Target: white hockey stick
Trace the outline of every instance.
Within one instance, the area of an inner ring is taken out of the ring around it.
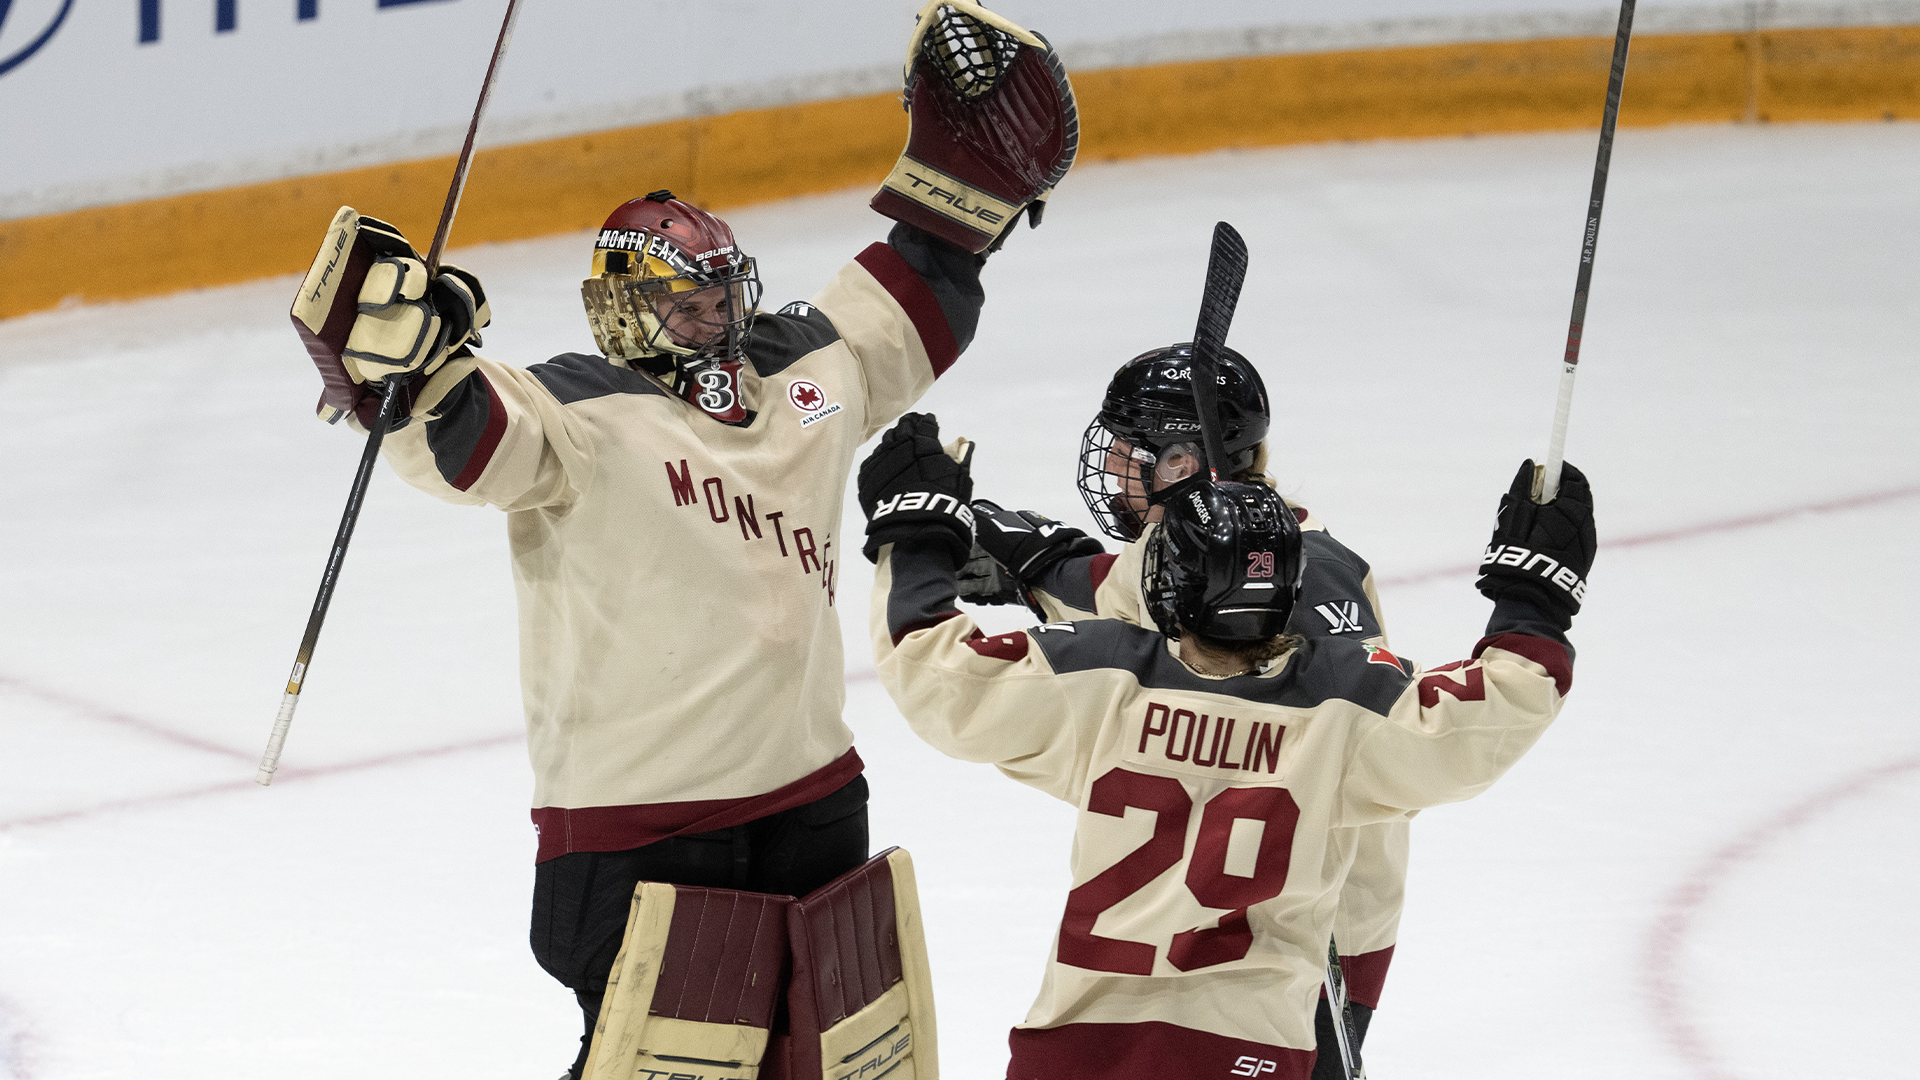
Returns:
[[[1628,53],[1635,0],[1622,0],[1605,106],[1571,318],[1549,448],[1545,462],[1536,473],[1533,496],[1538,503],[1550,502],[1556,495],[1564,461],[1564,445],[1584,325],[1593,264]]]
[[[393,376],[385,384],[380,412],[368,433],[368,438],[318,591],[263,757],[256,774],[257,784],[270,785],[277,768],[310,663],[357,520],[374,465],[397,404],[405,376]],[[510,0],[457,164],[436,233],[425,263],[429,279],[437,273],[457,207],[463,192],[481,117],[488,103],[502,57],[510,43],[520,0]]]

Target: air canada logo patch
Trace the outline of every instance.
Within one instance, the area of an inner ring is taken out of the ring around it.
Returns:
[[[841,412],[843,405],[829,401],[824,391],[816,384],[808,380],[796,379],[789,384],[788,397],[791,404],[802,413],[801,427],[805,428]]]
[[[1370,645],[1365,647],[1368,654],[1367,662],[1371,664],[1378,664],[1391,667],[1404,674],[1405,669],[1397,657],[1386,649]]]

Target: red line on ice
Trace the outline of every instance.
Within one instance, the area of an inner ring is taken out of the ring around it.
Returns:
[[[1723,881],[1766,848],[1827,813],[1885,783],[1920,771],[1920,756],[1854,773],[1745,831],[1711,854],[1666,899],[1648,934],[1644,951],[1645,985],[1656,1025],[1670,1048],[1703,1080],[1737,1080],[1710,1048],[1699,1024],[1689,1015],[1678,969],[1680,954],[1699,910]]]
[[[36,1075],[31,1068],[33,1046],[38,1040],[26,1023],[20,1012],[9,999],[0,998],[0,1074],[11,1080],[31,1080]]]
[[[1813,503],[1692,526],[1635,535],[1601,542],[1603,548],[1639,547],[1750,528],[1798,516],[1856,509],[1920,495],[1920,483],[1893,489]],[[2,687],[179,745],[251,763],[254,755],[196,737],[111,707],[0,675]],[[0,830],[52,824],[119,810],[141,808],[243,790],[257,785],[250,780],[240,780],[181,791],[100,803],[87,807],[0,822]],[[283,767],[276,776],[282,782],[317,778],[497,746],[520,739],[517,733],[319,767]],[[1475,574],[1477,565],[1459,565],[1382,579],[1382,586],[1408,585]],[[862,683],[877,677],[872,668],[860,668],[845,673],[846,683]]]
[[[1805,504],[1689,526],[1602,540],[1598,546],[1603,549],[1633,548],[1680,541],[1714,534],[1738,531],[1806,515],[1842,512],[1920,496],[1920,483],[1897,488]],[[1451,566],[1380,579],[1381,586],[1404,586],[1478,574],[1478,564],[1458,564]]]
[[[244,761],[253,760],[252,756],[244,752],[190,735],[100,703],[86,700],[58,691],[32,685],[8,676],[0,675],[0,688],[4,688],[80,714],[89,718],[129,728],[158,739],[177,745]]]
[[[58,824],[122,810],[144,809],[258,788],[250,773],[247,778],[178,791],[106,801],[74,809],[0,821],[0,833],[12,829]],[[304,767],[282,766],[275,775],[275,784],[297,783],[397,764],[409,763],[516,743],[524,737],[516,732],[455,743],[398,752],[333,765]]]

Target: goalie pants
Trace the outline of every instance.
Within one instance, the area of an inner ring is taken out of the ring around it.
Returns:
[[[610,971],[622,944],[635,886],[642,881],[804,896],[868,859],[868,786],[862,775],[819,800],[743,824],[710,832],[679,836],[627,851],[569,853],[536,865],[530,943],[540,966],[576,994],[586,1026],[570,1076],[578,1078],[583,1071]]]

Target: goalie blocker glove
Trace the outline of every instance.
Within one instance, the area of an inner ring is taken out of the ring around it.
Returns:
[[[862,552],[875,563],[880,547],[888,543],[937,545],[951,553],[953,567],[964,565],[973,546],[974,514],[969,504],[972,488],[970,469],[972,446],[959,439],[951,452],[940,444],[937,418],[931,414],[907,413],[885,435],[857,472],[857,495],[868,521],[867,540]]]
[[[1597,544],[1590,487],[1582,471],[1565,462],[1557,497],[1545,504],[1534,503],[1531,495],[1536,465],[1530,458],[1522,464],[1507,493],[1502,496],[1495,529],[1480,565],[1476,588],[1492,600],[1514,597],[1529,602],[1565,632],[1580,609]]]
[[[1072,165],[1077,151],[1078,123],[1072,88],[1056,52],[1043,38],[968,0],[933,0],[921,9],[907,55],[903,101],[911,118],[907,148],[870,203],[877,212],[928,231],[976,255],[996,250],[1024,211],[1037,227],[1046,198]]]
[[[395,227],[343,206],[336,214],[289,313],[324,381],[319,414],[331,424],[351,411],[365,428],[374,422],[380,405],[380,383],[394,375],[407,378],[397,419],[408,416],[414,399],[431,374],[464,347],[479,344],[478,330],[490,323],[490,309],[477,276],[445,263],[430,281],[420,255]]]

